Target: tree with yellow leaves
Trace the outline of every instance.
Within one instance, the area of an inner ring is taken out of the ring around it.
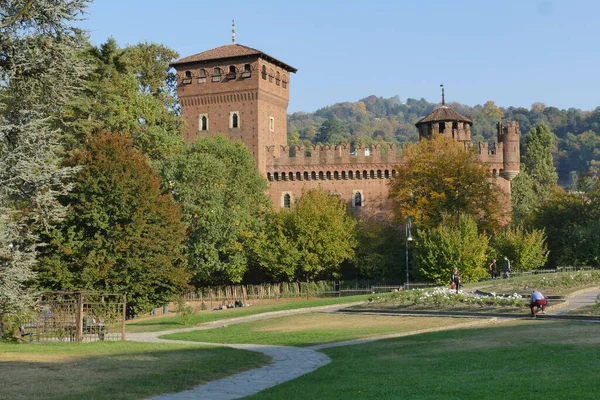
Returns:
[[[500,218],[503,204],[502,193],[489,179],[489,170],[479,159],[474,149],[454,140],[436,134],[431,140],[425,140],[407,145],[403,151],[404,163],[398,167],[397,173],[390,182],[390,190],[389,195],[394,204],[394,214],[397,221],[403,223],[409,216],[418,227],[427,229],[437,227],[445,214],[457,217],[463,213],[472,216],[480,230],[491,231],[500,225]]]

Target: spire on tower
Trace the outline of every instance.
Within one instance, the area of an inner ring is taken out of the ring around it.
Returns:
[[[442,89],[442,106],[445,106],[445,98],[444,87],[442,83],[440,86]]]
[[[232,44],[235,44],[235,23],[233,19],[232,22]]]

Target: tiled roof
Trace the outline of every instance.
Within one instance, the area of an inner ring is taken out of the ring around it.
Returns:
[[[442,106],[431,113],[417,122],[416,127],[424,123],[442,121],[455,121],[466,122],[472,125],[473,121],[450,108],[445,106]]]
[[[170,64],[172,66],[184,64],[222,59],[229,59],[252,56],[259,56],[281,67],[282,68],[295,73],[297,69],[282,62],[272,57],[261,51],[245,46],[238,44],[228,44],[190,56],[182,58]]]

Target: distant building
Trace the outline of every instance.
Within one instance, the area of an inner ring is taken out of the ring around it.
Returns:
[[[296,72],[295,68],[259,50],[233,43],[181,59],[171,64],[177,71],[178,93],[183,117],[187,124],[185,139],[191,142],[200,136],[222,133],[234,140],[241,141],[253,153],[259,172],[265,176],[269,184],[268,193],[277,208],[289,207],[301,194],[303,189],[321,187],[345,200],[355,213],[365,212],[373,214],[385,213],[391,209],[391,202],[388,198],[388,182],[403,161],[394,144],[376,145],[366,148],[348,145],[303,147],[287,145],[287,109],[289,101],[290,75]],[[517,122],[509,122],[504,125],[498,122],[497,142],[491,144],[479,142],[480,159],[489,166],[491,180],[510,196],[510,182],[518,174],[520,165],[519,126]],[[446,106],[443,101],[442,106],[423,118],[416,124],[421,139],[430,139],[434,133],[443,134],[471,147],[471,120]],[[509,204],[503,206],[509,210]]]

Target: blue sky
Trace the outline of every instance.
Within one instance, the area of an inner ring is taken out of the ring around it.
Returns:
[[[432,102],[440,101],[439,85],[443,83],[446,89],[446,99],[474,106],[492,100],[501,106],[529,106],[538,101],[550,106],[591,110],[600,105],[600,62],[598,18],[600,14],[600,1],[590,0],[468,0],[322,1],[308,0],[292,2],[264,0],[253,1],[149,0],[97,0],[89,6],[87,18],[81,25],[89,31],[93,43],[98,45],[111,36],[122,46],[144,41],[161,43],[179,52],[181,58],[231,42],[231,20],[235,19],[238,43],[258,49],[297,68],[299,72],[291,77],[291,97],[289,111],[312,111],[337,102],[354,101],[372,95],[385,97],[422,98]]]

